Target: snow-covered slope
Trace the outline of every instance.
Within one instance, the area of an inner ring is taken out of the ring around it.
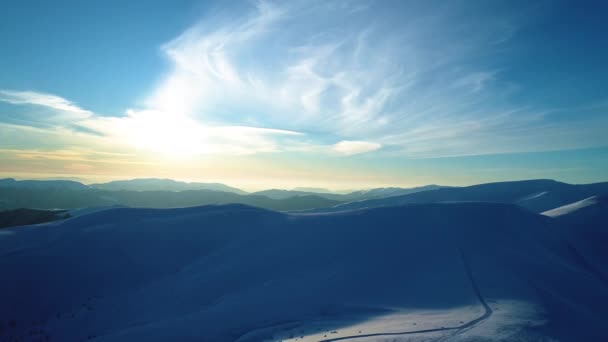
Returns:
[[[608,198],[605,196],[593,196],[583,200],[562,206],[542,213],[544,215],[551,217],[559,217],[567,215],[571,215],[570,217],[581,215],[590,215],[584,212],[591,212],[591,211],[595,214],[607,213],[606,209],[608,209]]]
[[[353,200],[373,199],[378,198],[383,198],[387,197],[403,195],[430,190],[434,190],[442,188],[449,188],[445,186],[436,185],[432,184],[418,187],[410,188],[389,187],[383,188],[375,188],[366,190],[362,190],[353,192],[345,195]]]
[[[550,218],[526,212],[513,205],[486,203],[456,203],[415,205],[327,214],[289,215],[237,205],[158,210],[121,208],[99,211],[60,222],[0,231],[0,339],[71,341],[251,341],[279,340],[322,341],[349,339],[371,341],[449,338],[457,341],[526,340],[603,341],[608,335],[603,327],[608,319],[608,290],[604,281],[578,264],[567,245],[554,234]]]
[[[582,194],[570,194],[566,191],[562,191],[562,193],[554,191],[541,191],[527,195],[512,202],[533,212],[541,212],[549,208],[556,208],[574,199],[578,199],[583,198],[589,194],[586,192]]]
[[[542,213],[552,218],[552,221],[558,226],[557,230],[564,235],[566,240],[568,241],[573,252],[577,254],[581,265],[604,279],[608,282],[608,254],[607,250],[608,242],[608,196],[595,196]]]
[[[312,192],[301,190],[293,190],[271,189],[255,192],[254,195],[262,195],[274,199],[286,199],[291,197],[300,196],[312,195],[334,200],[345,202],[383,198],[393,196],[409,194],[418,192],[442,188],[445,186],[433,185],[428,185],[412,188],[401,188],[397,187],[383,188],[377,188],[365,190],[361,190],[343,194],[324,192]]]
[[[482,184],[464,187],[442,188],[403,195],[345,203],[329,208],[322,208],[311,211],[316,212],[328,212],[399,205],[417,203],[455,202],[470,201],[480,201],[510,203],[516,204],[533,212],[539,213],[595,195],[608,194],[608,183],[600,183],[576,185],[541,179],[536,180],[501,182]]]

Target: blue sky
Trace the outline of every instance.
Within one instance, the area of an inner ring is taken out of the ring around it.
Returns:
[[[222,181],[248,188],[308,186],[343,188],[434,183],[458,185],[508,179],[553,178],[573,182],[603,181],[608,173],[608,46],[605,2],[543,1],[244,1],[240,2],[172,1],[121,2],[117,1],[7,1],[0,15],[0,36],[3,46],[0,67],[0,174],[21,177],[78,177],[87,180],[160,176],[184,179]]]

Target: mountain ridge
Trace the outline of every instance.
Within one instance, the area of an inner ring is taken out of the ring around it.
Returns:
[[[531,211],[539,213],[594,195],[608,194],[608,182],[585,184],[570,184],[544,179],[531,180],[487,183],[463,187],[442,188],[403,195],[394,196],[377,199],[373,199],[340,204],[334,207],[318,209],[318,211],[330,211],[349,210],[366,207],[394,206],[410,203],[418,203],[478,201],[485,201],[507,203],[514,203]]]

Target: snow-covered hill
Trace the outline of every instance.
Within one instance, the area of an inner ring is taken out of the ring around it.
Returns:
[[[539,213],[595,195],[608,195],[608,182],[576,185],[541,179],[537,180],[516,181],[489,183],[463,187],[448,187],[402,195],[339,204],[333,207],[311,210],[311,212],[329,212],[368,208],[391,206],[416,203],[458,202],[467,201],[483,201],[516,204],[533,212]]]
[[[608,316],[608,289],[606,281],[582,266],[560,234],[555,234],[554,219],[525,211],[514,205],[493,203],[448,203],[412,205],[326,214],[285,214],[238,205],[167,209],[114,208],[82,215],[65,221],[0,231],[0,340],[103,341],[387,341],[434,340],[475,341],[605,341]]]
[[[434,185],[427,185],[413,188],[401,188],[397,187],[381,188],[376,188],[365,190],[361,190],[342,194],[326,192],[313,192],[301,190],[293,190],[271,189],[256,192],[252,194],[265,196],[272,199],[287,199],[291,197],[311,195],[344,202],[359,201],[364,200],[375,199],[408,194],[435,189],[444,188],[444,186]]]
[[[607,250],[608,242],[608,196],[594,196],[589,198],[554,209],[542,214],[551,217],[554,224],[558,226],[558,231],[564,235],[566,240],[569,241],[571,250],[578,255],[582,266],[583,266],[608,282],[608,254]]]

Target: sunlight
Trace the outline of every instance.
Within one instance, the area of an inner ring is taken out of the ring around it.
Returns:
[[[152,111],[139,111],[127,110],[128,120],[124,120],[124,136],[130,143],[139,149],[145,150],[173,157],[189,157],[209,151],[204,141],[205,133],[205,129],[198,123],[191,119],[181,116],[174,116],[164,112]]]

